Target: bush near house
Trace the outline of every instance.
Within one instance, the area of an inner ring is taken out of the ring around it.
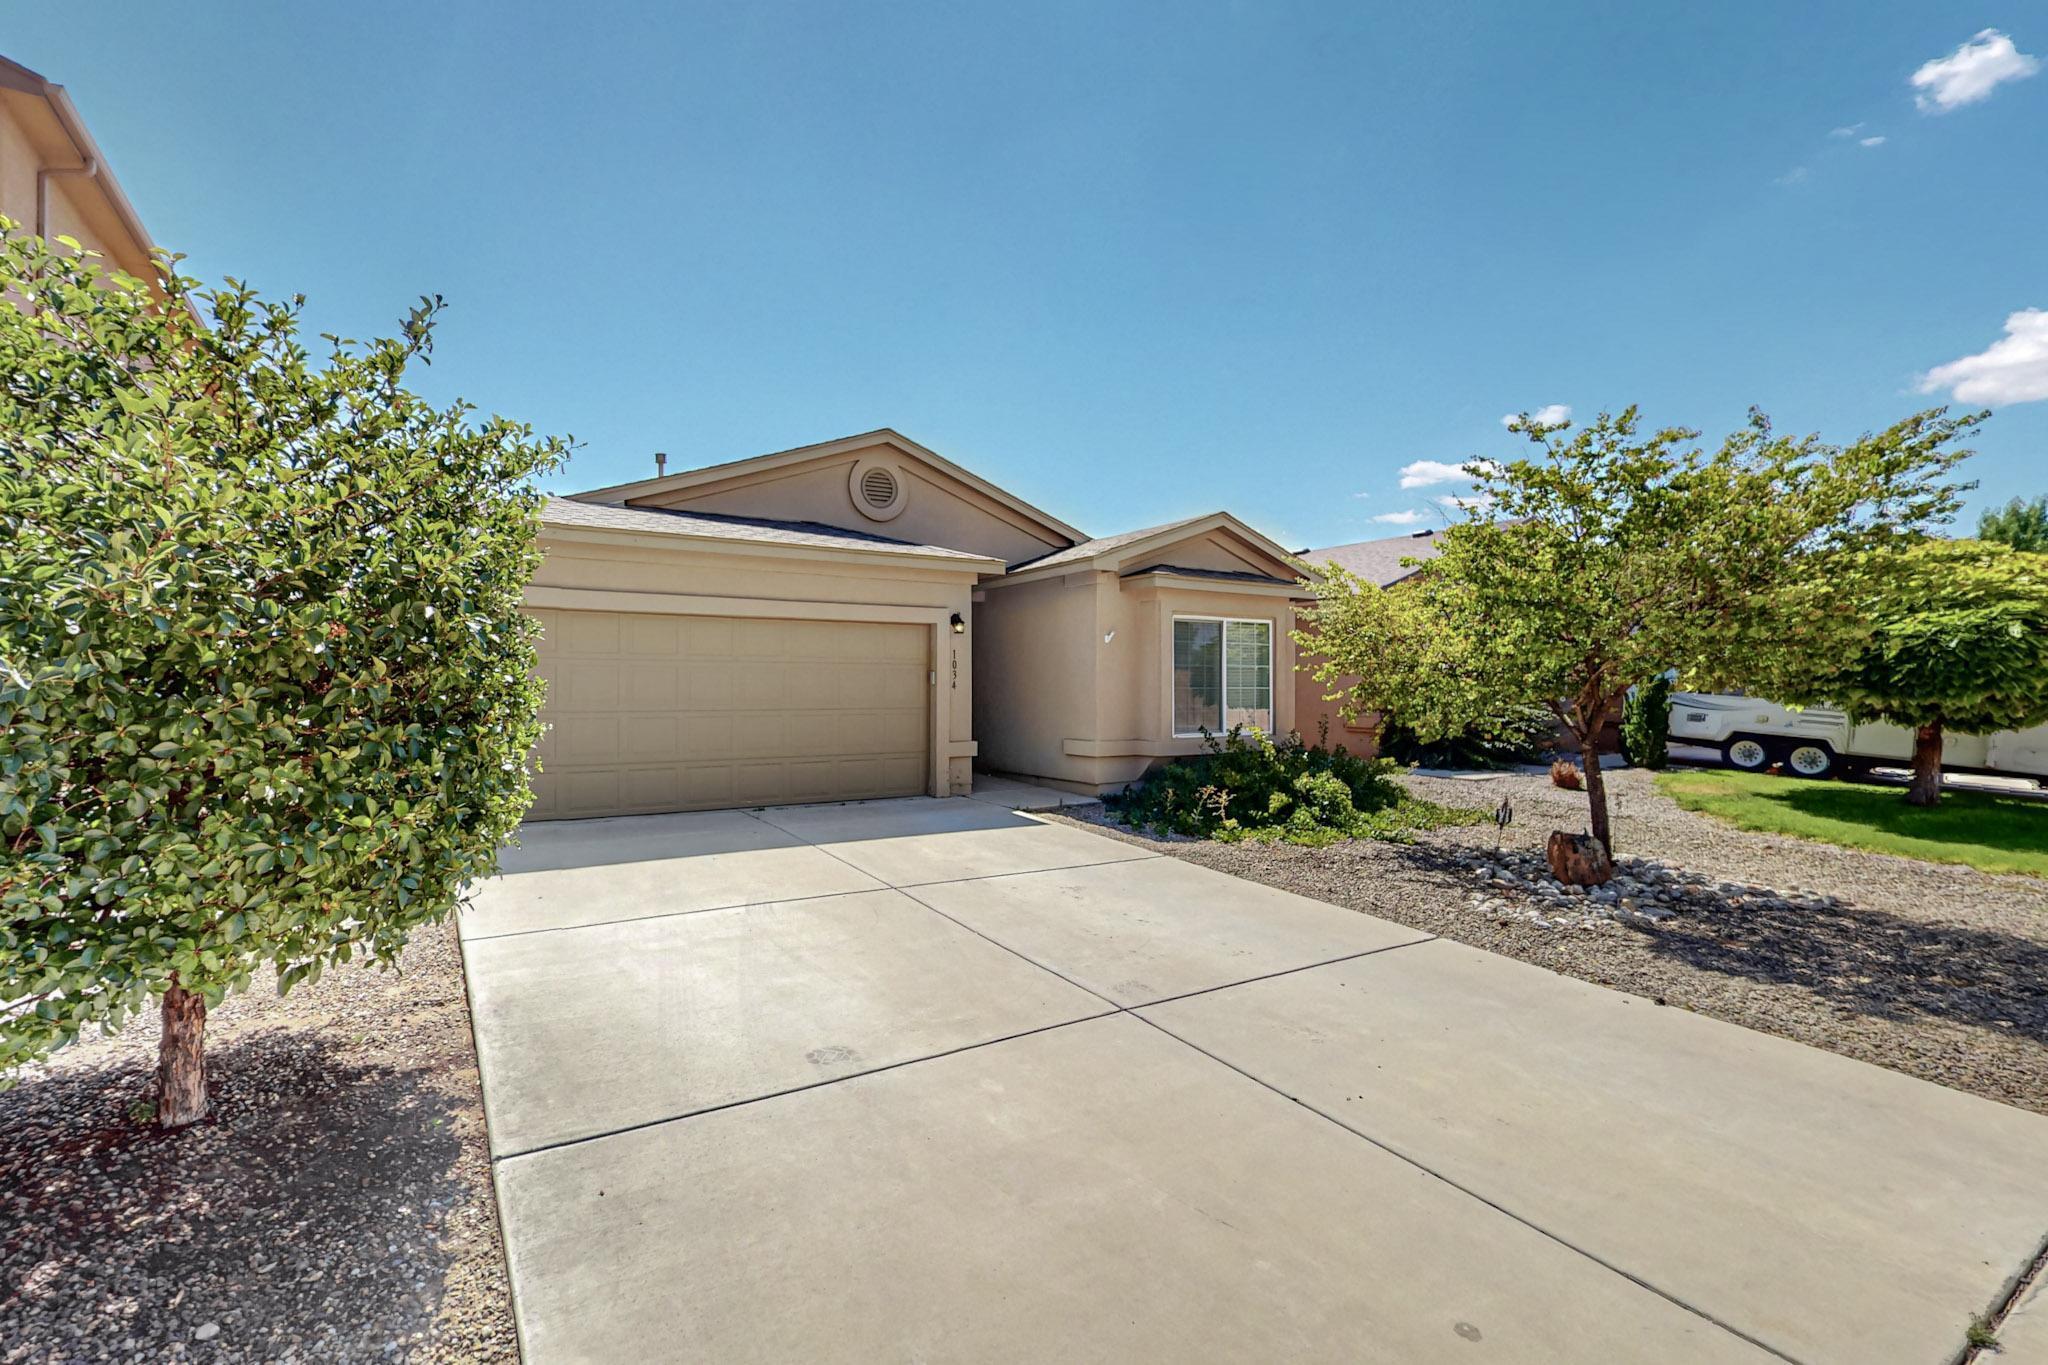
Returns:
[[[1344,749],[1304,745],[1295,735],[1280,741],[1235,727],[1220,739],[1205,733],[1206,754],[1168,763],[1110,803],[1111,810],[1127,824],[1152,831],[1229,841],[1248,839],[1319,846],[1350,838],[1405,839],[1413,829],[1484,820],[1483,812],[1459,810],[1412,798],[1394,778],[1395,763],[1352,756]]]
[[[1422,741],[1413,727],[1397,719],[1383,720],[1378,733],[1378,754],[1402,764],[1451,769],[1499,769],[1540,760],[1556,742],[1556,723],[1546,708],[1538,706],[1508,706],[1498,714],[1433,742]]]
[[[1623,755],[1632,766],[1663,770],[1668,764],[1669,704],[1671,681],[1666,675],[1660,674],[1649,681],[1634,688],[1625,701],[1621,737]]]

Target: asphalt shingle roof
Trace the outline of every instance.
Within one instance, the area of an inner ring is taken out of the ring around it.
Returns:
[[[1013,571],[1028,567],[1033,569],[1088,561],[1098,556],[1169,530],[1205,519],[1198,516],[1160,525],[1082,541],[1075,545],[1011,565]]]
[[[1403,558],[1432,559],[1440,552],[1440,535],[1425,533],[1405,535],[1304,551],[1300,557],[1311,565],[1333,563],[1380,587],[1387,587],[1414,574],[1420,567],[1401,564]]]
[[[541,520],[546,525],[657,533],[723,540],[978,561],[987,557],[946,547],[921,544],[809,521],[791,521],[656,508],[647,508],[550,498],[542,507]]]

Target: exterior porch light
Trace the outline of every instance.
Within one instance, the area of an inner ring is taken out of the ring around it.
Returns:
[[[965,621],[959,613],[953,613],[950,618],[951,631],[956,635],[961,635],[965,633],[966,627]]]

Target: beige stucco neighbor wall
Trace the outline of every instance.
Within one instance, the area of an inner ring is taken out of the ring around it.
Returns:
[[[1347,721],[1340,712],[1340,702],[1325,700],[1325,693],[1343,687],[1343,679],[1334,686],[1315,680],[1312,671],[1319,661],[1316,655],[1299,650],[1296,663],[1303,666],[1294,675],[1296,725],[1303,737],[1312,744],[1324,735],[1330,748],[1341,746],[1353,754],[1368,757],[1377,755],[1378,714],[1374,712],[1361,713],[1355,721]]]
[[[74,146],[45,96],[9,88],[0,90],[0,213],[30,232],[36,227],[38,171],[45,169],[66,170],[82,166],[81,150]],[[83,176],[59,175],[48,179],[49,210],[48,237],[69,236],[106,258],[104,263],[144,279],[152,279],[147,244],[128,229],[96,180]]]
[[[1286,734],[1295,724],[1294,656],[1292,603],[1283,592],[1200,587],[1191,580],[1085,571],[1056,579],[989,585],[976,622],[976,664],[983,707],[981,766],[1089,792],[1115,791],[1172,756],[1200,752],[1201,740],[1172,734],[1172,625],[1176,615],[1211,616],[1271,621],[1274,630],[1273,693],[1276,733]],[[1176,548],[1174,559],[1190,557]]]
[[[961,794],[971,789],[974,752],[972,638],[974,571],[967,568],[933,568],[829,551],[811,555],[694,541],[676,546],[669,537],[544,528],[540,542],[546,556],[526,596],[535,609],[582,609],[720,616],[918,623],[932,631],[933,795]],[[955,612],[971,625],[968,635],[954,635],[948,621]]]

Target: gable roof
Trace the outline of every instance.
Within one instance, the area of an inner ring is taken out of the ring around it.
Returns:
[[[887,427],[823,442],[568,495],[571,500],[624,504],[731,478],[736,475],[771,471],[881,445],[889,446],[899,454],[963,484],[1049,532],[1048,538],[1071,542],[1086,540],[1086,534]]]
[[[1219,511],[1174,522],[1085,541],[1011,566],[1006,582],[1083,569],[1119,570],[1135,561],[1154,563],[1151,552],[1212,530],[1226,530],[1277,563],[1291,567],[1297,559],[1292,553],[1227,512]]]
[[[1311,565],[1334,564],[1379,587],[1387,587],[1411,577],[1419,571],[1420,565],[1402,565],[1403,558],[1433,559],[1441,551],[1441,532],[1424,531],[1404,535],[1304,551],[1300,557]]]
[[[1000,571],[1001,561],[951,548],[922,544],[805,521],[791,521],[549,498],[540,510],[543,527],[643,533],[707,540],[786,547],[845,551],[908,558],[943,560]]]

